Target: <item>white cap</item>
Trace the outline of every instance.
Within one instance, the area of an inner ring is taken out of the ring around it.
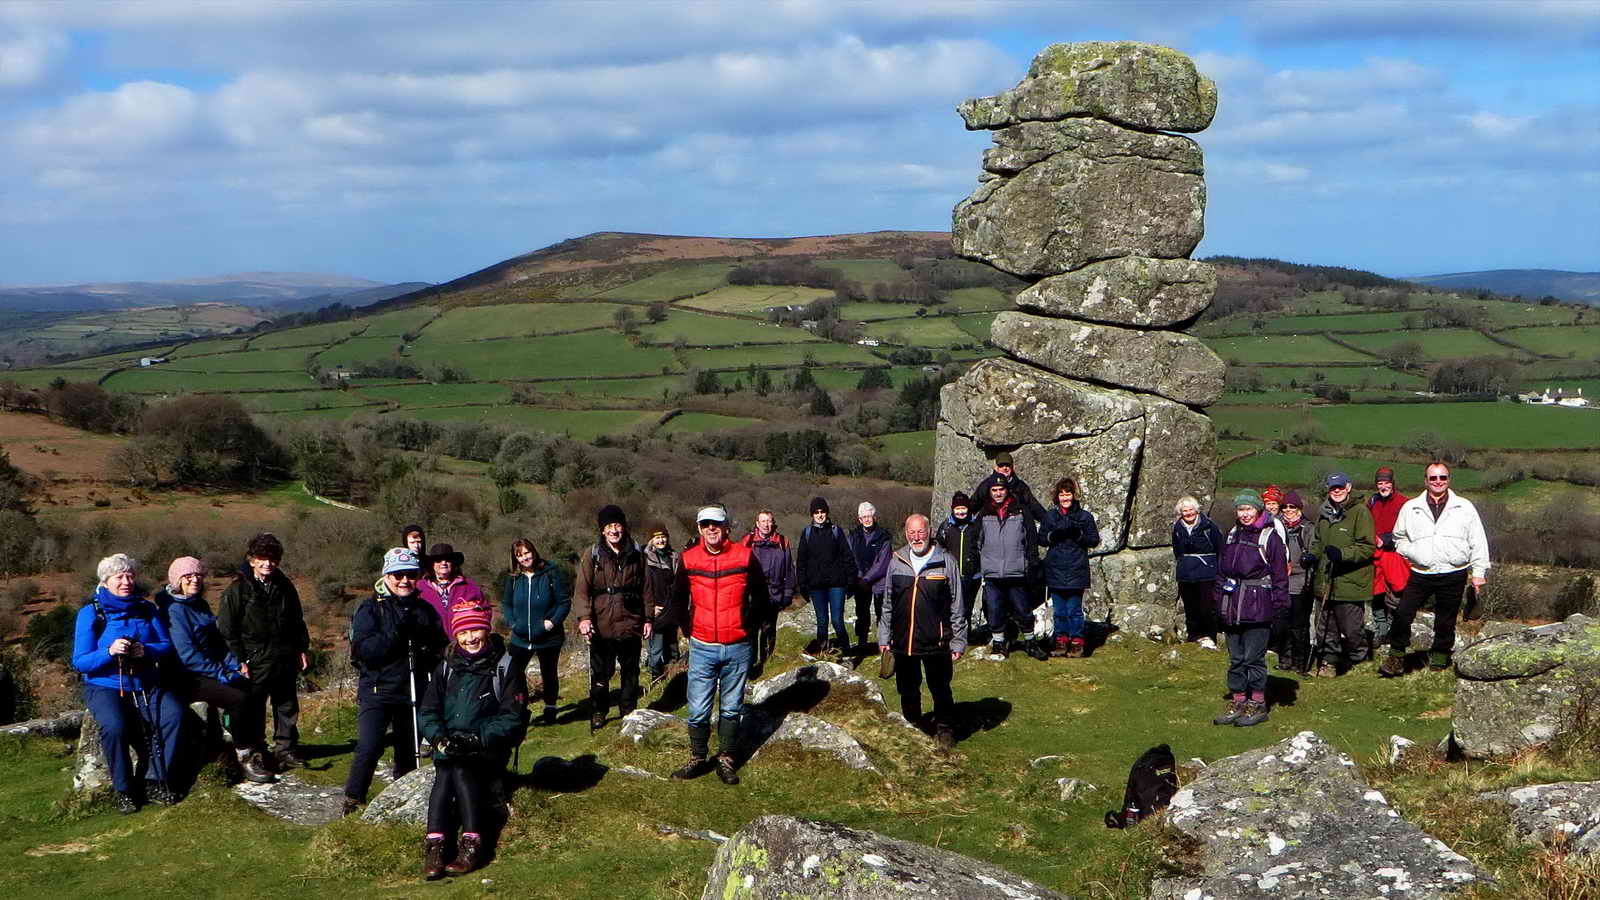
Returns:
[[[727,520],[727,514],[725,508],[715,505],[700,508],[696,517],[696,523],[711,521],[726,524]]]
[[[871,516],[876,516],[876,507],[871,503],[863,500],[858,507],[858,517]]]

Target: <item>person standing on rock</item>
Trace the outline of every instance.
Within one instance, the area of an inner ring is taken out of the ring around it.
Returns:
[[[1036,521],[1042,519],[1046,510],[1042,504],[1037,501],[1029,485],[1015,474],[1012,455],[1008,452],[1002,451],[993,458],[993,471],[977,484],[969,496],[981,506],[990,496],[990,487],[997,483],[1004,485],[1011,496],[1029,508],[1031,513]]]
[[[1303,500],[1298,492],[1291,490],[1285,494],[1280,515],[1287,539],[1286,545],[1289,573],[1290,604],[1273,622],[1272,646],[1278,654],[1278,669],[1305,674],[1309,672],[1312,656],[1310,644],[1310,619],[1312,608],[1311,576],[1301,560],[1315,542],[1315,529],[1312,521],[1304,516]]]
[[[986,616],[991,633],[991,655],[1004,660],[1013,641],[1020,637],[1028,654],[1040,660],[1048,660],[1048,653],[1034,638],[1035,585],[1038,573],[1038,527],[1029,504],[1010,494],[1007,484],[996,481],[989,485],[988,500],[978,515],[979,556],[985,586]]]
[[[385,554],[381,579],[373,595],[360,603],[351,621],[351,658],[359,674],[357,688],[357,746],[344,789],[343,812],[346,816],[366,801],[373,774],[384,749],[386,734],[392,742],[395,780],[415,769],[419,737],[414,730],[415,703],[425,690],[428,676],[446,643],[444,630],[433,607],[421,598],[415,586],[422,574],[422,562],[407,548],[394,548]]]
[[[643,592],[644,605],[651,622],[652,630],[647,642],[647,659],[652,685],[666,677],[668,666],[680,659],[679,628],[673,617],[672,591],[680,564],[679,555],[673,551],[669,532],[665,523],[656,523],[647,528],[649,536],[642,550],[645,563],[645,578]]]
[[[1044,576],[1053,610],[1055,651],[1059,656],[1078,659],[1085,654],[1083,596],[1091,584],[1088,551],[1101,543],[1095,517],[1081,505],[1077,481],[1073,477],[1059,479],[1054,489],[1054,503],[1040,524],[1047,548],[1043,562]]]
[[[606,505],[596,514],[600,535],[578,561],[573,605],[580,633],[589,641],[590,663],[590,728],[592,733],[604,727],[609,709],[609,681],[620,666],[621,673],[619,710],[622,717],[634,711],[640,692],[639,671],[643,641],[654,632],[644,606],[645,560],[639,548],[628,534],[626,514],[616,505]]]
[[[708,765],[713,699],[718,701],[718,752],[714,766],[719,779],[729,785],[738,784],[736,753],[746,684],[752,653],[751,639],[761,607],[770,602],[762,568],[748,547],[728,539],[728,514],[722,506],[701,507],[695,518],[700,541],[684,552],[674,592],[675,618],[689,635],[687,695],[690,760],[671,775],[676,779],[692,779],[705,773]]]
[[[1395,489],[1393,468],[1379,467],[1375,475],[1375,490],[1365,501],[1373,519],[1377,546],[1374,557],[1372,596],[1370,602],[1373,646],[1385,646],[1399,599],[1409,581],[1410,567],[1405,558],[1395,552],[1393,532],[1401,509],[1409,498]]]
[[[1319,510],[1314,536],[1314,546],[1302,556],[1302,564],[1309,571],[1317,571],[1315,589],[1325,596],[1317,628],[1321,638],[1323,655],[1316,670],[1317,675],[1340,675],[1364,659],[1366,648],[1364,627],[1365,611],[1372,585],[1372,556],[1376,546],[1371,513],[1353,491],[1350,478],[1344,472],[1333,472],[1325,481],[1327,496]],[[1331,670],[1328,655],[1332,655]]]
[[[887,574],[892,553],[892,538],[888,531],[877,524],[875,505],[863,500],[858,507],[858,526],[850,531],[848,540],[859,574],[854,589],[855,600],[857,644],[864,652],[870,647],[871,636],[875,633],[872,627],[874,616],[881,616],[883,598],[887,585]]]
[[[796,583],[795,568],[787,539],[777,530],[775,516],[771,510],[761,510],[756,516],[754,529],[741,541],[751,552],[761,567],[768,589],[770,602],[762,611],[763,615],[756,641],[756,654],[751,671],[759,671],[772,654],[776,645],[778,615],[792,604]]]
[[[1172,528],[1171,545],[1175,560],[1179,599],[1184,611],[1187,641],[1197,643],[1206,649],[1217,650],[1215,640],[1217,632],[1214,586],[1224,542],[1221,530],[1199,509],[1199,502],[1194,496],[1182,496],[1175,505],[1176,519]]]
[[[1262,499],[1254,490],[1244,490],[1234,498],[1237,524],[1230,529],[1221,555],[1214,590],[1218,619],[1225,631],[1230,662],[1227,674],[1227,687],[1232,696],[1229,707],[1212,721],[1218,725],[1253,726],[1268,720],[1266,695],[1267,673],[1265,658],[1272,622],[1280,610],[1289,605],[1289,579],[1286,547],[1267,517]]]
[[[501,611],[512,632],[508,651],[519,671],[524,670],[532,657],[538,657],[543,708],[539,721],[541,725],[554,725],[559,694],[559,656],[565,640],[564,622],[571,609],[571,595],[563,575],[555,565],[543,559],[535,545],[527,539],[517,539],[511,546],[511,567],[501,586]]]
[[[84,703],[100,729],[101,750],[110,774],[118,812],[134,813],[144,801],[171,804],[179,799],[170,787],[168,766],[178,751],[179,730],[184,710],[174,694],[162,686],[158,662],[171,653],[171,639],[156,606],[136,587],[137,562],[120,552],[100,560],[96,572],[99,583],[89,601],[79,611],[75,621],[72,665],[81,674]],[[131,749],[139,748],[136,765],[130,758]]]
[[[432,606],[442,623],[447,621],[450,610],[459,604],[487,605],[479,584],[461,574],[465,556],[455,550],[449,543],[436,543],[422,560],[424,575],[417,585],[420,596]]]
[[[944,551],[950,566],[963,619],[967,622],[969,640],[973,640],[971,632],[971,615],[981,590],[981,563],[979,558],[976,520],[972,515],[972,502],[966,493],[957,490],[952,497],[949,517],[939,527],[935,541]]]
[[[433,744],[435,777],[429,799],[424,847],[423,876],[429,880],[471,872],[484,864],[484,836],[493,822],[492,784],[507,755],[525,739],[528,720],[528,691],[524,672],[505,648],[500,636],[492,632],[490,607],[467,599],[451,609],[452,642],[430,678],[418,711],[419,731]],[[447,842],[461,829],[455,860],[445,864]]]
[[[947,751],[954,747],[954,703],[951,688],[954,664],[967,646],[967,625],[960,613],[947,555],[930,538],[929,519],[915,513],[904,522],[906,545],[893,555],[889,575],[889,591],[878,625],[877,641],[881,652],[893,652],[895,678],[903,715],[913,725],[932,733],[941,749]],[[934,703],[930,722],[922,719],[921,688],[924,674]]]
[[[297,678],[309,665],[310,640],[298,591],[281,569],[283,546],[271,533],[259,533],[247,545],[245,562],[220,599],[216,625],[250,685],[248,698],[232,722],[236,745],[259,755],[252,765],[264,769],[267,749],[264,730],[264,706],[271,701],[275,733],[271,764],[280,771],[306,765],[299,753]]]
[[[1429,654],[1428,667],[1436,672],[1449,667],[1453,651],[1457,616],[1469,581],[1474,591],[1483,588],[1491,564],[1485,531],[1474,504],[1450,490],[1450,469],[1444,462],[1435,461],[1425,469],[1426,489],[1423,496],[1408,500],[1401,508],[1392,534],[1396,552],[1409,563],[1409,579],[1399,602],[1390,635],[1390,650],[1379,672],[1390,678],[1405,673],[1404,656],[1409,648],[1412,626],[1417,610],[1431,598],[1435,609],[1434,639]]]
[[[849,636],[844,619],[844,600],[846,591],[856,585],[858,569],[844,528],[831,522],[829,505],[824,497],[813,497],[809,506],[811,522],[802,529],[796,549],[796,577],[798,590],[811,601],[815,615],[816,640],[808,650],[820,655],[832,655],[849,647]],[[828,629],[831,618],[837,646],[828,643]]]

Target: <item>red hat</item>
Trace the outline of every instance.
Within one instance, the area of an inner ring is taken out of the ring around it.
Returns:
[[[451,607],[449,629],[452,637],[465,630],[472,629],[490,629],[492,622],[492,609],[480,601],[464,600]]]
[[[1263,501],[1270,501],[1282,503],[1284,498],[1284,494],[1281,488],[1275,484],[1271,484],[1263,491],[1262,496]]]

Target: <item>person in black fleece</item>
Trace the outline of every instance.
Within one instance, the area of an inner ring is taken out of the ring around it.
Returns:
[[[830,654],[850,646],[844,619],[844,601],[847,590],[853,586],[857,578],[857,566],[845,531],[829,519],[829,505],[823,497],[812,498],[809,509],[813,520],[800,532],[796,553],[797,588],[802,595],[810,598],[816,615],[816,640],[813,648],[814,652]],[[838,647],[831,646],[827,641],[830,616]]]

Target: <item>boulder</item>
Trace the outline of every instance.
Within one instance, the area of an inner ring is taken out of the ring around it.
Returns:
[[[820,661],[792,669],[750,685],[747,694],[747,705],[752,707],[778,704],[809,707],[819,700],[834,686],[847,687],[860,690],[869,703],[886,710],[882,690],[875,681],[857,674],[849,668],[832,662]],[[796,694],[794,703],[784,703],[785,698],[779,696],[792,691]]]
[[[372,799],[361,816],[361,821],[370,824],[412,825],[420,827],[425,825],[429,798],[435,778],[435,768],[431,765],[424,765],[397,779]]]
[[[1041,900],[1063,896],[990,864],[964,855],[833,824],[768,814],[747,824],[718,849],[702,896],[703,900],[724,900],[731,897],[848,900],[874,900],[878,898],[959,897],[969,900]]]
[[[1029,443],[1044,443],[1102,434],[1122,423],[1143,419],[1144,411],[1136,394],[1077,382],[1012,360],[990,359],[980,362],[959,379],[941,390],[944,417],[957,432],[975,438],[982,446],[1011,446]]]
[[[1020,122],[1091,116],[1142,129],[1187,132],[1198,132],[1209,126],[1217,108],[1216,85],[1197,71],[1192,60],[1177,50],[1145,43],[1121,41],[1052,44],[1039,53],[1018,86],[995,96],[968,100],[957,107],[969,130],[1001,128]]]
[[[1484,792],[1478,795],[1481,799],[1505,804],[1509,807],[1513,834],[1520,843],[1532,845],[1559,841],[1565,844],[1569,852],[1588,854],[1600,847],[1600,782],[1559,782]]]
[[[1155,880],[1149,897],[1164,900],[1251,898],[1375,897],[1439,898],[1488,882],[1488,876],[1470,861],[1402,818],[1380,793],[1360,781],[1352,761],[1309,730],[1270,746],[1214,762],[1174,796],[1166,822],[1192,843],[1199,872]]]
[[[685,720],[674,715],[645,708],[640,708],[628,713],[622,720],[620,731],[622,737],[631,740],[635,745],[644,741],[657,729],[684,729],[686,725]]]
[[[1218,475],[1215,430],[1209,417],[1179,404],[1151,396],[1141,396],[1140,401],[1145,411],[1145,437],[1129,519],[1127,545],[1134,548],[1170,547],[1172,525],[1176,517],[1174,506],[1178,498],[1187,495],[1196,497],[1202,509],[1208,509],[1212,501]]]
[[[1077,118],[1060,121],[1021,123],[995,132],[992,147],[985,151],[982,161],[983,172],[1000,176],[1012,176],[1060,155],[1103,164],[1123,164],[1132,162],[1150,171],[1189,175],[1203,175],[1203,154],[1197,143],[1186,137],[1128,129],[1096,119]]]
[[[1457,679],[1453,726],[1455,738],[1465,756],[1479,758],[1511,754],[1545,743],[1575,727],[1579,711],[1593,702],[1600,684],[1600,625],[1579,619],[1494,636],[1472,644],[1455,655]]]
[[[0,734],[21,737],[47,737],[62,738],[77,737],[81,731],[85,719],[89,718],[87,710],[74,710],[54,716],[32,719],[0,726]]]
[[[1015,358],[1070,378],[1155,394],[1189,406],[1208,406],[1221,397],[1226,366],[1201,340],[1180,332],[1143,330],[1080,322],[1069,322],[1018,312],[1003,312],[995,317],[991,330],[991,342]]]
[[[259,784],[246,781],[234,786],[233,791],[248,803],[274,817],[302,825],[316,826],[329,824],[342,816],[343,791],[341,787],[312,785],[302,782],[293,772],[279,776],[277,783]],[[425,816],[427,793],[426,789],[422,796],[423,812]]]
[[[802,749],[822,753],[832,757],[851,769],[878,772],[862,747],[848,731],[823,719],[801,712],[775,713],[759,707],[747,710],[742,720],[739,740],[745,757],[753,759],[775,743],[792,743]]]
[[[1153,626],[1162,628],[1164,632],[1182,635],[1183,617],[1177,605],[1177,587],[1173,557],[1170,548],[1129,550],[1091,560],[1091,587],[1085,595],[1085,612],[1091,619],[1110,622],[1126,632],[1143,633]]]
[[[1125,256],[1092,263],[1072,271],[1042,279],[1018,294],[1015,301],[1020,308],[1044,315],[1121,325],[1160,328],[1170,327],[1193,319],[1209,306],[1216,291],[1216,272],[1209,264],[1186,259],[1159,259],[1141,256]]]
[[[111,789],[111,775],[101,747],[101,727],[92,715],[83,715],[73,771],[73,791],[82,794],[90,794]]]

